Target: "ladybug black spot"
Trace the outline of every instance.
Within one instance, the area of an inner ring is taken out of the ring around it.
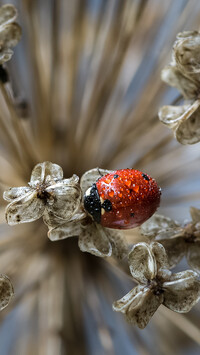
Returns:
[[[87,197],[87,195],[84,196],[84,206],[86,210],[93,218],[97,223],[100,223],[101,219],[101,206],[100,199],[97,188],[95,183],[94,183],[91,188],[90,193]]]
[[[117,178],[120,176],[116,174],[113,176],[115,180]]]
[[[130,213],[130,216],[133,217],[134,217],[134,213]]]
[[[146,174],[142,174],[142,176],[145,180],[149,181],[150,180],[148,176]]]
[[[108,199],[106,199],[101,206],[103,207],[101,208],[104,208],[106,212],[108,212],[112,210],[112,204],[110,200]]]

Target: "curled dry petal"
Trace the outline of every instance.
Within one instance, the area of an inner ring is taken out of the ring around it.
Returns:
[[[35,192],[29,191],[29,192],[22,196],[16,199],[7,206],[6,211],[6,219],[8,224],[10,225],[14,225],[20,223],[25,223],[34,221],[40,218],[42,215],[44,211],[44,205],[43,201],[37,198],[37,192]]]
[[[80,206],[81,196],[81,191],[79,185],[73,182],[73,178],[71,179],[65,179],[47,188],[46,187],[46,192],[51,196],[47,199],[47,203],[46,208],[48,212],[52,211],[55,217],[57,217],[61,218],[65,220],[69,220],[74,214],[79,207]]]
[[[169,267],[167,255],[165,249],[162,244],[156,242],[152,242],[154,243],[151,243],[151,248],[155,258],[157,267],[157,274],[159,274],[159,270],[162,269],[168,269]]]
[[[197,31],[184,31],[186,32],[179,33],[177,37],[177,39],[174,45],[174,57],[177,65],[181,72],[185,73],[186,75],[191,74],[196,74],[200,73],[200,54],[199,50],[200,46],[200,33]]]
[[[55,181],[63,179],[63,172],[62,168],[58,165],[47,161],[47,162],[40,163],[35,166],[32,172],[30,182],[30,186],[35,187],[39,184],[42,184],[46,182],[46,179],[49,179],[49,177],[53,180]]]
[[[0,310],[2,310],[7,306],[11,299],[14,293],[13,287],[11,283],[11,282],[8,277],[4,275],[0,275]]]
[[[190,214],[192,218],[193,223],[195,223],[195,224],[200,222],[200,209],[198,209],[194,207],[190,207]]]
[[[184,120],[186,112],[190,109],[190,105],[177,106],[173,106],[167,105],[169,106],[164,106],[160,109],[158,113],[160,121],[165,124],[170,128],[174,130],[177,128],[181,121],[182,122]]]
[[[170,282],[166,282],[163,284],[164,294],[164,299],[163,304],[167,307],[174,311],[181,313],[186,313],[199,301],[200,297],[200,281],[197,280],[198,275],[194,272],[189,270],[172,275]]]
[[[8,4],[0,7],[0,26],[8,24],[16,19],[17,15],[17,11],[15,7],[13,5],[9,4]]]
[[[160,109],[159,114],[159,119],[165,124],[169,126],[169,128],[173,129],[176,139],[182,144],[194,144],[200,141],[200,110],[199,108],[200,104],[200,100],[198,99],[191,105],[185,105],[180,107],[172,106],[165,106]]]
[[[28,193],[29,192],[33,192],[33,190],[28,187],[14,187],[12,188],[11,188],[3,193],[3,196],[4,200],[9,201],[9,202],[15,199],[19,199],[18,198],[23,196],[23,195]]]
[[[19,25],[15,23],[11,23],[13,24],[9,24],[2,28],[0,28],[0,49],[1,51],[5,49],[11,48],[17,45],[21,37],[21,29]]]
[[[148,323],[155,312],[162,302],[163,300],[163,294],[157,295],[153,294],[153,293],[150,289],[141,287],[142,286],[137,286],[131,291],[121,299],[113,304],[113,309],[116,311],[120,311],[125,314],[128,321],[136,325],[141,329],[145,328]]]
[[[84,252],[88,252],[96,256],[103,257],[107,257],[111,256],[112,252],[112,248],[111,244],[109,240],[105,229],[99,225],[95,223],[91,223],[90,225],[83,226],[82,231],[79,237],[79,246],[80,250]]]
[[[121,231],[114,230],[106,228],[105,229],[106,233],[109,240],[111,244],[112,248],[112,255],[121,260],[127,257],[128,251],[128,245],[126,241],[124,236]]]
[[[172,268],[176,266],[183,257],[185,255],[186,249],[186,245],[184,240],[182,237],[179,237],[175,238],[167,239],[159,241],[164,247],[167,254],[168,260],[169,268]]]
[[[141,228],[141,230],[142,234],[151,238],[155,238],[158,240],[166,238],[168,238],[174,235],[176,230],[180,227],[179,223],[171,219],[171,218],[156,214],[155,214],[139,228]]]
[[[162,80],[168,84],[169,85],[176,88],[181,92],[185,99],[192,99],[197,96],[199,84],[194,78],[189,78],[183,75],[183,73],[175,66],[177,65],[169,65],[162,70],[161,75]]]
[[[188,263],[191,267],[194,270],[198,273],[200,274],[200,241],[198,242],[192,243],[188,245],[187,254],[187,261]]]
[[[83,194],[85,193],[87,189],[91,187],[93,183],[94,183],[102,176],[112,172],[111,170],[102,169],[98,168],[94,168],[84,173],[81,178],[80,183],[81,189]]]
[[[142,286],[138,285],[129,292],[119,300],[114,302],[113,304],[113,308],[115,311],[119,311],[126,314],[130,305],[132,304],[132,307],[140,305],[142,302],[142,297],[145,290],[144,286]],[[147,289],[146,290],[147,292]]]
[[[55,241],[77,236],[78,237],[81,235],[82,231],[82,227],[80,223],[76,220],[71,220],[66,223],[60,225],[54,228],[50,228],[48,234],[48,236],[51,241]]]
[[[53,211],[46,211],[45,209],[43,216],[43,220],[45,224],[49,227],[49,230],[53,230],[53,229],[58,227],[59,228],[65,228],[65,224],[67,226],[69,222],[69,220],[62,220],[64,219],[57,216],[55,216]],[[86,213],[80,209],[78,209],[70,219],[70,221],[76,222],[76,223],[82,220],[86,217]]]
[[[19,41],[21,37],[21,29],[19,25],[13,22],[17,16],[17,12],[14,6],[10,5],[5,5],[0,8],[0,65],[9,60],[12,56],[13,52],[10,48],[16,46],[16,45]]]
[[[152,279],[156,276],[157,270],[156,262],[150,246],[148,244],[144,243],[137,243],[133,248],[128,257],[130,270],[133,277],[136,280],[140,283],[145,284],[147,283],[147,281]]]

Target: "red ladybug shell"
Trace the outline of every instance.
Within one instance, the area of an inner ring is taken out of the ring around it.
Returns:
[[[120,229],[128,229],[136,227],[142,224],[154,214],[160,203],[161,190],[154,179],[138,170],[130,169],[123,169],[121,170],[117,170],[100,178],[93,186],[89,196],[90,202],[90,209],[88,209],[88,200],[85,200],[85,207],[95,220],[105,227]],[[95,203],[94,200],[94,190],[95,192]],[[88,193],[86,198],[88,198]]]

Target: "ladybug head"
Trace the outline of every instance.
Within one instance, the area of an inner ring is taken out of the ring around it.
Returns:
[[[100,199],[97,188],[95,183],[85,192],[84,199],[84,207],[87,212],[92,216],[95,222],[100,223],[101,221],[101,204]]]

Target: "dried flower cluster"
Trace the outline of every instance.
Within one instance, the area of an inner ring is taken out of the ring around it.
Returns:
[[[197,303],[200,298],[200,281],[197,280],[198,274],[189,270],[173,274],[169,269],[167,255],[164,248],[161,244],[156,242],[149,244],[143,243],[139,243],[135,245],[129,255],[129,263],[130,271],[134,279],[139,284],[122,298],[114,303],[113,307],[115,311],[119,311],[125,314],[128,320],[140,328],[144,328],[160,305],[163,304],[173,311],[182,313],[187,312]]]
[[[5,200],[9,202],[6,208],[6,221],[11,226],[35,221],[42,218],[48,229],[48,236],[51,241],[57,241],[71,237],[78,237],[78,244],[81,251],[90,253],[99,257],[114,257],[119,260],[128,261],[131,275],[138,285],[127,294],[113,304],[113,309],[124,313],[128,321],[143,329],[161,304],[176,312],[183,313],[187,312],[200,300],[200,282],[197,277],[200,272],[200,210],[191,207],[192,221],[182,225],[172,219],[159,215],[155,215],[141,227],[142,235],[149,237],[149,242],[128,245],[123,232],[103,227],[94,221],[83,208],[83,197],[86,190],[101,177],[111,171],[96,168],[83,173],[79,183],[79,178],[76,174],[66,180],[63,176],[63,170],[59,165],[46,161],[35,166],[32,172],[30,180],[27,186],[13,187],[5,191],[3,196]],[[188,102],[182,106],[166,106],[161,109],[159,114],[161,121],[173,129],[176,139],[183,144],[192,144],[200,141],[200,98],[199,94],[200,84],[199,74],[200,70],[200,32],[194,32],[184,32],[178,35],[174,46],[172,62],[162,73],[162,79],[169,84],[177,88]],[[21,35],[20,27],[14,22],[17,13],[13,5],[6,5],[0,8],[0,65],[11,58],[12,54],[11,48],[17,44]],[[13,294],[13,288],[9,279],[5,275],[0,275],[0,310],[6,307]],[[184,255],[193,270],[189,270],[173,274],[170,269],[176,265]]]
[[[165,106],[160,109],[159,113],[159,117],[162,122],[172,129],[177,140],[182,144],[193,144],[200,141],[200,62],[200,32],[196,31],[186,31],[188,32],[179,33],[173,48],[172,61],[169,66],[165,67],[162,72],[162,80],[168,84],[178,89],[181,93],[186,101],[184,105],[180,106]]]
[[[3,196],[9,203],[6,209],[6,220],[9,225],[31,222],[36,220],[42,217],[49,229],[48,236],[53,241],[64,239],[75,236],[79,236],[79,246],[81,250],[102,257],[111,256],[113,252],[118,258],[122,258],[126,255],[127,249],[126,245],[122,237],[122,233],[105,228],[94,222],[84,210],[82,202],[82,198],[86,190],[100,177],[100,173],[104,174],[108,173],[108,170],[93,169],[87,172],[83,175],[79,184],[79,178],[75,175],[68,179],[63,179],[63,172],[61,167],[50,162],[45,162],[36,165],[32,172],[29,184],[29,187],[21,187],[11,188],[7,191],[5,191]]]
[[[16,8],[12,5],[8,4],[10,5],[5,5],[0,8],[0,65],[9,60],[10,60],[13,54],[12,47],[16,46],[19,41],[21,37],[21,29],[19,25],[18,24],[14,22],[17,16],[17,12]]]
[[[143,224],[142,233],[160,241],[163,245],[156,242],[150,244],[139,243],[134,246],[128,257],[131,275],[140,284],[120,300],[114,303],[113,309],[126,314],[128,320],[142,328],[146,326],[153,314],[162,303],[169,308],[178,312],[188,312],[198,301],[200,297],[200,283],[197,279],[198,275],[192,271],[187,271],[176,274],[172,274],[169,268],[175,265],[185,253],[187,253],[189,264],[200,272],[200,264],[197,256],[200,249],[200,211],[191,208],[192,222],[184,227],[164,216],[155,215],[150,220]],[[120,259],[126,257],[128,253],[128,247],[124,241],[122,232],[106,228],[94,222],[90,216],[84,211],[82,200],[85,192],[92,184],[98,180],[100,174],[105,174],[110,171],[96,168],[85,173],[82,177],[79,185],[77,176],[67,179],[63,179],[63,172],[61,167],[50,162],[45,162],[36,165],[32,172],[29,187],[12,188],[4,192],[4,199],[10,202],[6,209],[6,221],[11,225],[34,221],[42,217],[49,229],[48,236],[53,241],[75,236],[79,237],[79,246],[81,251],[85,251],[100,257],[108,257],[113,255]],[[168,264],[167,253],[170,259]]]

